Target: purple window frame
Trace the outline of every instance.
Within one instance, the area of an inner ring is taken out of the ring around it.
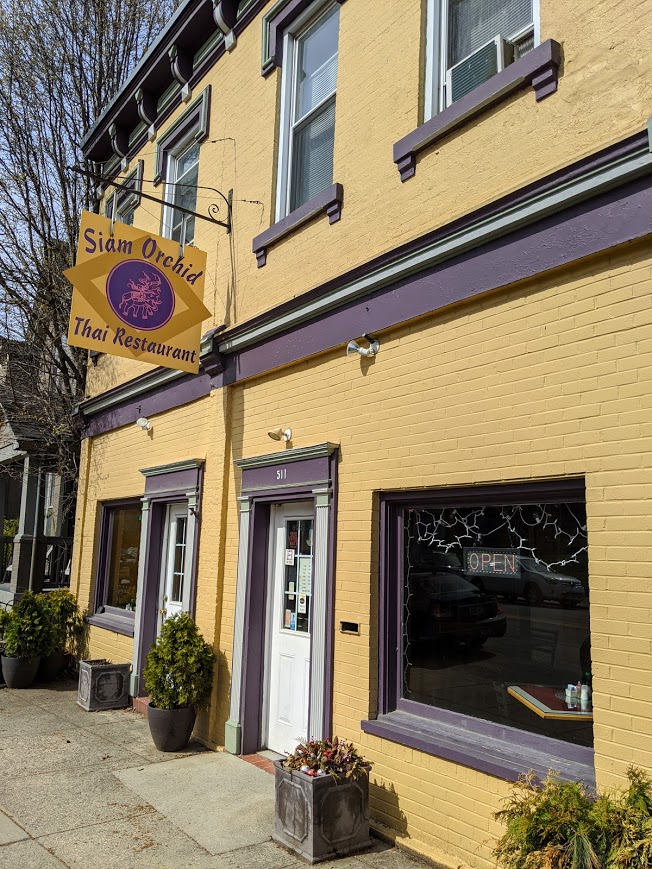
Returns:
[[[95,580],[94,612],[85,619],[87,623],[130,637],[134,637],[135,612],[129,612],[116,607],[109,606],[106,602],[108,591],[108,574],[112,535],[114,523],[114,515],[118,510],[133,507],[142,507],[142,501],[138,497],[102,503],[101,508],[99,547]],[[144,555],[139,551],[139,559]]]
[[[442,507],[461,507],[548,502],[585,503],[584,478],[568,478],[555,480],[381,493],[379,499],[380,514],[378,692],[377,718],[360,722],[363,731],[511,781],[531,769],[542,778],[550,768],[558,770],[563,778],[583,781],[591,786],[595,785],[593,749],[576,745],[464,714],[422,704],[402,698],[402,652],[403,510]]]

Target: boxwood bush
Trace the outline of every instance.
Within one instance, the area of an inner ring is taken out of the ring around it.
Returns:
[[[186,613],[181,613],[166,620],[156,641],[148,653],[144,670],[145,686],[152,706],[161,709],[173,709],[193,706],[200,707],[208,704],[212,688],[215,657],[213,649],[201,636],[192,617]]]

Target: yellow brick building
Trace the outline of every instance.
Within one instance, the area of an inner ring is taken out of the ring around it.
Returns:
[[[166,614],[189,609],[219,654],[214,696],[197,732],[207,744],[240,753],[287,750],[299,737],[338,734],[353,740],[372,761],[371,823],[401,844],[446,866],[489,867],[499,827],[492,817],[520,771],[558,769],[565,776],[606,786],[620,782],[629,763],[649,768],[652,746],[652,585],[649,490],[652,474],[652,170],[648,118],[652,112],[652,3],[595,2],[589,10],[557,0],[509,0],[488,6],[463,0],[321,2],[317,0],[187,0],[85,140],[86,158],[101,165],[102,212],[120,221],[197,246],[208,254],[200,373],[196,376],[106,355],[89,361],[72,583],[90,623],[90,655],[133,662],[132,694],[141,696],[143,659]],[[582,679],[593,688],[590,700],[564,690]],[[200,215],[228,222],[230,189],[232,232]]]

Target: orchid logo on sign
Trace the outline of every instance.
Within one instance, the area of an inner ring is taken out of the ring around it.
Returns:
[[[107,299],[112,310],[121,321],[127,325],[140,330],[152,330],[159,329],[167,323],[173,315],[175,306],[175,296],[170,282],[164,273],[152,264],[140,259],[122,261],[112,269],[107,278],[106,291]]]

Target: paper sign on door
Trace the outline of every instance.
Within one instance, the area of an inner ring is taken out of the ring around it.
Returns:
[[[298,614],[305,614],[307,611],[307,598],[306,594],[298,594],[298,603],[297,610]]]
[[[295,549],[285,549],[285,566],[294,566],[295,560]]]
[[[298,575],[298,589],[299,593],[309,594],[311,591],[311,558],[302,558],[299,560]]]

